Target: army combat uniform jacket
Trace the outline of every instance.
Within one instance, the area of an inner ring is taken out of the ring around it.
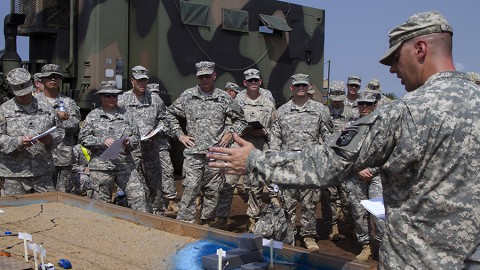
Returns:
[[[461,269],[466,257],[480,241],[480,177],[478,167],[480,163],[480,92],[475,84],[469,81],[466,74],[458,72],[442,72],[433,75],[418,89],[405,95],[402,99],[385,105],[354,123],[355,127],[345,132],[329,147],[316,145],[300,153],[268,151],[264,153],[255,150],[248,156],[247,171],[260,179],[294,187],[313,187],[338,185],[338,179],[343,179],[349,174],[368,167],[381,167],[381,172],[386,210],[386,228],[380,252],[380,269]]]
[[[198,86],[185,90],[181,95],[171,106],[167,108],[167,117],[172,126],[172,131],[178,139],[183,134],[178,118],[186,119],[187,125],[186,127],[187,135],[195,138],[195,146],[190,148],[185,149],[184,154],[206,154],[209,147],[219,142],[223,135],[228,132],[234,132],[241,133],[246,125],[242,109],[238,106],[226,92],[216,87],[211,95],[205,96],[201,94]],[[226,122],[232,124],[230,125],[225,124],[227,119],[231,120]]]
[[[60,144],[64,135],[63,130],[59,129],[51,134],[52,138],[52,145],[47,146],[40,142],[31,147],[25,148],[21,145],[21,140],[25,135],[34,136],[44,132],[57,124],[54,111],[48,104],[40,102],[33,96],[30,112],[26,112],[16,101],[14,97],[0,106],[0,177],[32,177],[45,175],[54,172],[54,163],[52,154],[52,150]]]

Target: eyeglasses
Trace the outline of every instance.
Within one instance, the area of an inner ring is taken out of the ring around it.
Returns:
[[[308,84],[295,84],[294,86],[298,88],[302,87],[303,88],[307,88],[308,86]]]
[[[366,102],[360,101],[362,102],[357,102],[358,106],[372,106],[376,103],[374,102]]]
[[[252,78],[248,80],[246,81],[250,83],[256,82],[259,82],[259,79],[255,78]]]
[[[201,75],[197,76],[200,80],[207,79],[211,77],[213,75],[209,74],[203,74],[205,75]]]
[[[102,96],[106,98],[117,98],[118,96],[118,94],[103,94]]]
[[[360,87],[360,85],[354,84],[348,84],[348,86],[358,88]]]

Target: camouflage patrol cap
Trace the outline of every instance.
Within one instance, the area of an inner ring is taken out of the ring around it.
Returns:
[[[227,82],[225,86],[225,89],[231,89],[237,93],[241,92],[240,91],[240,89],[238,85],[234,83],[230,82]]]
[[[159,92],[159,84],[157,83],[149,83],[151,84],[147,84],[147,90],[149,90],[151,92]]]
[[[108,81],[102,81],[100,87],[100,89],[94,94],[119,94],[123,91],[121,90],[119,90],[116,85],[116,81],[112,80]]]
[[[361,92],[360,92],[357,100],[357,104],[359,102],[376,102],[381,98],[380,95],[381,94],[377,91],[371,90],[365,90]]]
[[[367,89],[372,90],[381,91],[381,88],[380,83],[378,79],[373,79],[369,81],[366,87]]]
[[[434,33],[449,33],[453,35],[452,27],[450,26],[444,16],[437,11],[429,11],[431,12],[419,13],[410,16],[406,22],[398,26],[388,33],[390,46],[385,55],[381,58],[379,62],[385,65],[390,66],[393,59],[393,54],[403,43],[405,41],[412,39],[416,37]]]
[[[35,73],[34,76],[34,82],[36,82],[40,81],[40,77],[39,77],[41,73]]]
[[[202,61],[195,64],[196,66],[197,71],[196,76],[205,75],[209,75],[214,73],[215,65],[215,63],[207,61]]]
[[[245,71],[244,72],[245,80],[247,80],[247,81],[254,78],[259,79],[260,79],[260,71],[256,69],[249,69]]]
[[[480,85],[480,74],[479,74],[475,72],[467,72],[467,74],[470,78],[470,80],[474,82],[479,85]]]
[[[332,81],[330,84],[330,99],[333,101],[343,101],[345,98],[345,85],[343,81]]]
[[[309,85],[309,75],[305,74],[298,73],[291,76],[292,81],[292,85],[302,84],[306,84]]]
[[[29,72],[25,69],[21,68],[16,68],[7,73],[7,80],[9,84],[9,86],[15,96],[24,96],[32,93],[34,86],[33,88],[33,83],[31,80],[31,76]]]
[[[139,65],[132,68],[132,77],[137,80],[144,79],[149,79],[148,75],[147,75],[149,71],[144,67]]]
[[[360,77],[355,75],[352,75],[348,77],[347,84],[350,84],[361,85],[361,79]]]
[[[41,68],[41,72],[38,76],[39,78],[43,78],[51,76],[53,74],[59,75],[63,80],[63,75],[61,72],[60,66],[55,64],[46,64]]]

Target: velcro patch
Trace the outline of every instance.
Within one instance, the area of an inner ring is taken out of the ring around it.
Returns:
[[[336,145],[339,146],[345,146],[349,144],[354,137],[358,134],[359,128],[358,126],[350,126],[342,131],[341,135],[338,138],[336,142]]]

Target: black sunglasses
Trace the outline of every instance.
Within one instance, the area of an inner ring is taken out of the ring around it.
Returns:
[[[298,87],[303,87],[304,88],[308,87],[308,84],[296,84],[293,86],[300,88]]]
[[[108,98],[113,98],[111,97],[116,98],[118,97],[118,94],[104,94],[101,96]]]
[[[58,80],[62,78],[61,76],[57,75],[51,75],[47,77],[44,77],[49,80]]]
[[[260,80],[256,78],[252,78],[248,80],[246,81],[251,83],[253,82],[257,82]]]
[[[374,102],[366,102],[360,101],[362,102],[357,102],[358,106],[372,106],[376,103]]]

